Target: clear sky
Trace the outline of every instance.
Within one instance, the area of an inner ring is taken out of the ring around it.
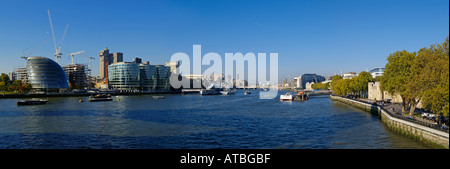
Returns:
[[[341,69],[345,72],[358,72],[377,67],[384,67],[388,55],[398,50],[416,51],[431,44],[443,42],[449,34],[449,0],[314,0],[296,1],[252,0],[208,0],[144,1],[123,0],[119,1],[81,0],[41,0],[37,1],[9,0],[1,0],[0,5],[0,73],[6,73],[25,64],[21,58],[23,49],[27,53],[31,52],[43,42],[51,31],[48,19],[47,10],[51,12],[56,38],[60,42],[66,24],[70,24],[61,51],[64,55],[60,62],[61,66],[71,62],[66,54],[82,50],[87,51],[82,55],[97,57],[93,62],[93,75],[99,75],[99,51],[107,47],[113,52],[124,52],[124,61],[131,61],[135,56],[154,64],[165,64],[175,52],[184,52],[192,56],[192,44],[202,44],[202,55],[212,51],[218,53],[223,57],[225,52],[279,53],[279,79],[299,76],[305,73],[315,73],[327,76],[339,73]],[[30,56],[42,56],[54,59],[55,49],[51,38]],[[74,62],[88,63],[87,57],[77,55]]]

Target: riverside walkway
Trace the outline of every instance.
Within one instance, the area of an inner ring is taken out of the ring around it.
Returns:
[[[441,124],[437,123],[439,119],[437,118],[430,118],[422,116],[414,116],[410,117],[408,113],[402,113],[402,107],[400,103],[384,103],[380,104],[379,102],[377,103],[371,100],[360,98],[356,99],[351,99],[358,101],[370,104],[379,106],[393,117],[411,122],[417,124],[431,128],[443,131],[449,133],[449,128],[448,126],[449,120],[448,116],[444,118],[441,119]],[[416,109],[414,114],[419,114],[421,115],[425,113],[430,113],[420,109]],[[443,128],[443,124],[444,124],[448,127]]]

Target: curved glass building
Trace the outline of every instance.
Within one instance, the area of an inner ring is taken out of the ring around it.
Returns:
[[[139,64],[135,63],[121,62],[117,62],[119,63],[115,63],[108,66],[108,83],[111,88],[122,90],[131,90],[140,89],[140,69]]]
[[[371,74],[373,78],[380,76],[382,76],[385,70],[385,68],[375,68],[371,70],[370,73]]]
[[[28,80],[31,85],[33,89],[50,90],[68,89],[69,87],[68,83],[68,79],[65,72],[59,64],[48,58],[42,57],[28,57],[27,60],[27,72]]]

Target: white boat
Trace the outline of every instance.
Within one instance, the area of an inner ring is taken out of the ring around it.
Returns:
[[[224,91],[220,91],[221,94],[224,95],[231,95],[235,94],[235,91],[225,90]]]
[[[284,94],[286,95],[280,95],[280,99],[281,101],[285,100],[289,100],[292,101],[293,100],[293,96],[289,93]]]
[[[162,96],[152,96],[153,99],[164,99],[166,97]]]

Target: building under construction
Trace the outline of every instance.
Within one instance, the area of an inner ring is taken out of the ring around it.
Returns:
[[[88,87],[89,83],[88,75],[90,70],[88,69],[87,65],[83,64],[70,64],[68,65],[63,67],[64,70],[69,81],[69,85],[71,89],[84,89]]]
[[[20,68],[15,68],[15,70],[14,71],[10,73],[10,80],[13,81],[17,80],[21,80],[23,84],[28,84],[28,78],[27,71],[26,67],[18,67]]]

